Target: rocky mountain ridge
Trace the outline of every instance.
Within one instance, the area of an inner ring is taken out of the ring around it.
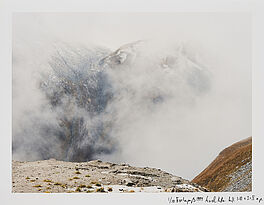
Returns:
[[[86,162],[70,162],[58,161],[54,159],[30,162],[25,162],[13,161],[12,165],[13,173],[12,192],[19,193],[62,193],[81,192],[85,193],[102,192],[130,193],[131,192],[149,192],[153,193],[164,192],[204,192],[208,190],[196,184],[158,169],[146,167],[142,168],[138,167],[133,167],[127,164],[116,164],[97,160]]]

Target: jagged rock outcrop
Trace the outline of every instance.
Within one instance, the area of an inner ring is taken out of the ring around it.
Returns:
[[[238,142],[230,146],[223,150],[213,162],[204,170],[197,176],[191,181],[207,188],[212,191],[240,192],[247,191],[252,191],[252,136],[246,139]]]
[[[38,192],[50,193],[65,192],[116,192],[120,193],[129,192],[203,192],[208,190],[196,184],[158,169],[146,167],[142,168],[137,167],[133,167],[127,164],[122,164],[120,165],[107,162],[102,162],[98,160],[78,163],[76,162],[70,162],[58,161],[54,159],[30,162],[25,162],[13,161],[12,166],[13,175],[12,192],[20,193],[22,192],[27,193]]]

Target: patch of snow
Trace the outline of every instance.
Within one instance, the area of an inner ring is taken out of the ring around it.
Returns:
[[[137,193],[141,192],[146,193],[156,193],[165,192],[165,191],[162,187],[158,186],[142,187],[131,187],[124,185],[103,185],[100,187],[93,185],[92,188],[86,188],[88,187],[82,188],[80,188],[81,192],[86,192],[88,191],[97,193],[96,190],[102,188],[103,188],[105,192],[110,193]],[[67,188],[68,191],[76,191],[77,187]],[[112,191],[109,191],[109,189],[112,189]]]
[[[113,191],[110,193],[119,193],[130,192],[134,192],[139,193],[137,192],[152,193],[157,193],[166,191],[162,188],[158,186],[142,187],[130,187],[123,185],[106,185],[108,186],[104,186],[104,188],[106,191],[111,187]]]
[[[126,173],[118,173],[118,175],[123,176],[129,176],[134,177],[141,178],[152,181],[153,179],[151,177],[147,177],[139,175],[135,175]]]
[[[179,184],[175,186],[178,188],[182,188],[191,189],[195,189],[195,187],[191,185],[187,184]]]

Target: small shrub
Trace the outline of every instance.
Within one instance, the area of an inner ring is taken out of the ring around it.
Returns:
[[[42,185],[35,185],[32,187],[42,187]]]
[[[113,190],[112,187],[109,187],[108,190],[110,192],[114,191]]]
[[[42,181],[44,182],[52,182],[52,180],[46,179],[44,180]]]
[[[59,185],[63,188],[67,188],[67,185],[65,184]]]
[[[81,192],[81,191],[80,187],[77,187],[75,191],[76,192]]]
[[[57,182],[55,183],[53,184],[55,185],[62,185],[62,184]]]
[[[101,187],[101,184],[97,183],[95,185],[99,187]]]
[[[90,177],[90,175],[85,175],[85,177]]]
[[[99,188],[95,190],[97,191],[95,192],[105,192],[104,188]]]
[[[80,178],[75,176],[75,177],[72,178],[74,179],[80,179]]]
[[[76,171],[75,174],[82,174],[78,171]]]
[[[78,186],[81,188],[86,188],[86,185],[82,184]]]

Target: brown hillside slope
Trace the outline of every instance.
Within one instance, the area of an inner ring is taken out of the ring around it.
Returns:
[[[252,179],[252,136],[246,139],[238,142],[232,145],[221,151],[215,160],[205,169],[197,176],[191,181],[196,183],[213,191],[251,191],[252,182],[251,177]]]

